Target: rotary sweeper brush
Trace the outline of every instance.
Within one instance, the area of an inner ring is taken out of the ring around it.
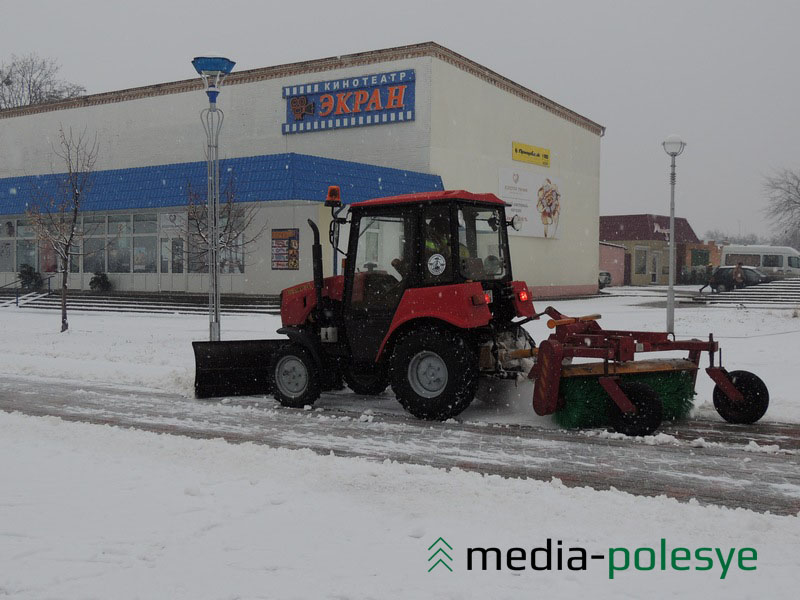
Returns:
[[[473,401],[480,377],[515,379],[527,376],[534,380],[534,408],[539,415],[554,414],[557,421],[567,427],[609,426],[630,436],[653,433],[663,420],[685,417],[691,405],[701,354],[707,351],[711,364],[706,370],[715,382],[714,403],[723,418],[735,423],[752,423],[763,415],[769,402],[766,388],[758,377],[743,371],[728,372],[714,361],[719,347],[713,339],[678,341],[663,333],[602,330],[594,317],[568,318],[551,307],[545,311],[555,332],[537,348],[523,326],[537,316],[526,283],[513,280],[507,227],[519,228],[519,216],[507,221],[504,202],[492,194],[474,194],[463,191],[442,191],[377,199],[351,204],[345,219],[337,186],[331,187],[326,204],[333,210],[329,236],[335,255],[344,254],[344,274],[323,278],[321,247],[316,223],[308,221],[313,234],[313,281],[291,287],[281,292],[282,339],[193,343],[196,363],[195,392],[200,397],[271,393],[284,406],[303,407],[314,403],[322,391],[341,388],[343,380],[358,395],[380,394],[390,384],[402,407],[420,419],[447,419],[459,414]],[[688,351],[687,358],[634,361],[637,352]],[[349,224],[349,242],[345,251],[338,248],[340,226]]]
[[[747,371],[729,371],[714,362],[719,349],[711,334],[708,340],[672,340],[667,333],[602,329],[597,322],[599,315],[574,318],[566,317],[549,306],[543,313],[551,317],[547,325],[556,332],[540,344],[536,364],[528,376],[535,381],[533,405],[538,415],[553,415],[558,423],[566,427],[612,426],[616,431],[630,435],[644,435],[654,432],[663,420],[677,421],[687,417],[693,405],[694,390],[702,352],[708,352],[709,362],[706,372],[716,384],[713,393],[714,406],[721,416],[729,422],[743,424],[754,423],[766,413],[769,400],[768,391],[761,379]],[[636,353],[686,351],[687,358],[634,360]],[[572,364],[575,358],[596,359],[591,362]]]

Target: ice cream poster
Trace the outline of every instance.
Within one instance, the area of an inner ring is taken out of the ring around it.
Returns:
[[[515,215],[519,215],[522,222],[521,230],[517,233],[509,228],[509,235],[550,238],[558,238],[560,220],[565,202],[558,179],[549,174],[525,169],[516,169],[500,168],[499,173],[499,197],[511,205],[506,208],[506,218],[510,219]]]

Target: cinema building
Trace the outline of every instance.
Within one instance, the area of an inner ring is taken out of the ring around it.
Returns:
[[[330,214],[322,205],[328,185],[340,185],[345,204],[375,197],[442,189],[495,193],[509,203],[508,216],[520,214],[524,226],[510,238],[515,278],[525,280],[537,297],[590,294],[597,290],[600,144],[604,127],[440,45],[423,44],[235,72],[226,79],[217,103],[225,114],[219,146],[221,201],[247,211],[247,224],[221,255],[223,293],[270,294],[312,277],[310,217],[326,232]],[[205,292],[208,287],[207,265],[194,237],[192,207],[206,202],[206,137],[198,115],[208,104],[199,76],[187,80],[99,94],[61,102],[0,111],[0,285],[15,281],[20,266],[29,263],[45,274],[58,268],[53,252],[37,240],[26,212],[37,199],[55,194],[65,166],[53,153],[61,126],[98,141],[97,159],[80,218],[84,234],[74,250],[69,286],[86,290],[94,272],[106,272],[117,291]],[[326,246],[326,276],[334,259]]]

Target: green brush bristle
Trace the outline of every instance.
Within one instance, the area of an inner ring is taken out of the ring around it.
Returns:
[[[609,423],[611,405],[608,395],[598,382],[597,377],[573,377],[562,379],[560,383],[560,394],[565,399],[564,406],[555,412],[554,417],[557,424],[565,428],[584,428],[605,426]]]
[[[565,428],[581,428],[609,426],[612,407],[612,402],[596,377],[571,377],[560,380],[560,393],[565,401],[563,407],[554,414],[555,422]],[[663,406],[664,420],[674,421],[683,419],[687,417],[693,405],[694,389],[693,372],[685,370],[627,374],[621,376],[622,381],[634,381],[646,384],[653,388],[659,396]]]

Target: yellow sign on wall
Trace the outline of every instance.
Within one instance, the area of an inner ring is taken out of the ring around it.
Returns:
[[[512,156],[513,160],[539,165],[550,168],[550,150],[548,149],[512,141]]]

